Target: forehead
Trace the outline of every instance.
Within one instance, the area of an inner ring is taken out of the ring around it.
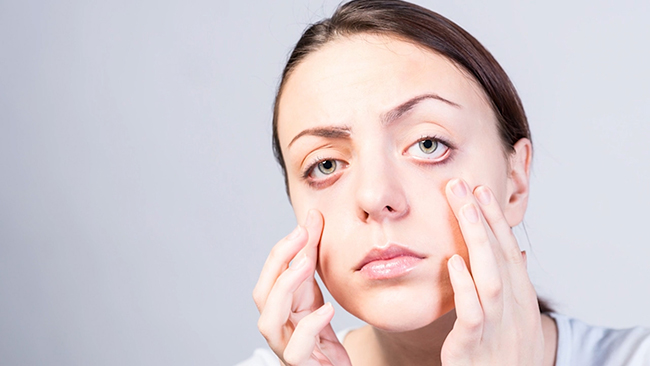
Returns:
[[[422,94],[433,93],[462,106],[466,113],[476,113],[484,117],[493,113],[480,86],[465,71],[448,59],[432,51],[393,37],[367,34],[361,34],[348,37],[341,37],[326,44],[320,49],[310,54],[296,66],[284,86],[278,108],[278,130],[282,146],[286,146],[287,138],[303,129],[325,124],[353,126],[363,120],[375,117],[410,98]]]

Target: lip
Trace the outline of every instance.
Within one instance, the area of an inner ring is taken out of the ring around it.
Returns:
[[[405,247],[393,244],[383,247],[376,247],[371,250],[358,265],[356,270],[365,276],[371,279],[387,279],[401,276],[411,271],[425,257]]]

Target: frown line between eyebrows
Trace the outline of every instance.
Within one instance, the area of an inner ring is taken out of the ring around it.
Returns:
[[[383,125],[388,125],[395,121],[408,112],[415,106],[422,101],[430,99],[440,101],[449,105],[456,108],[460,109],[462,107],[458,104],[443,98],[436,94],[424,94],[412,98],[387,112],[381,116],[381,121]]]
[[[298,138],[307,135],[316,136],[320,137],[337,139],[350,138],[351,128],[347,126],[326,126],[324,127],[320,127],[310,128],[302,131],[296,135],[288,145],[289,148]]]

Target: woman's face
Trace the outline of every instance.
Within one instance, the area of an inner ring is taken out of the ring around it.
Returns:
[[[319,251],[318,272],[333,297],[348,311],[376,327],[394,331],[414,329],[427,325],[453,308],[453,293],[449,282],[446,261],[457,252],[469,263],[465,243],[445,195],[445,186],[452,178],[463,178],[470,186],[487,185],[492,189],[512,227],[521,221],[526,203],[528,165],[526,169],[525,193],[513,179],[509,163],[498,135],[495,116],[482,90],[477,83],[446,58],[395,38],[371,35],[358,35],[336,39],[305,58],[295,69],[285,84],[279,106],[278,135],[286,166],[291,200],[298,220],[302,223],[309,209],[317,209],[324,215],[324,226]],[[375,256],[376,261],[364,267],[368,255]]]

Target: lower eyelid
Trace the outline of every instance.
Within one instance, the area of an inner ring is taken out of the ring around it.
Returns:
[[[333,173],[325,178],[313,179],[315,178],[307,177],[305,180],[308,185],[313,188],[323,188],[324,186],[328,186],[332,184],[337,180],[339,179],[342,173],[342,172],[338,170]]]
[[[439,157],[434,159],[412,155],[409,155],[419,163],[426,164],[436,164],[444,162],[448,160],[449,160],[451,154],[453,149],[443,143],[446,149],[444,153]]]

